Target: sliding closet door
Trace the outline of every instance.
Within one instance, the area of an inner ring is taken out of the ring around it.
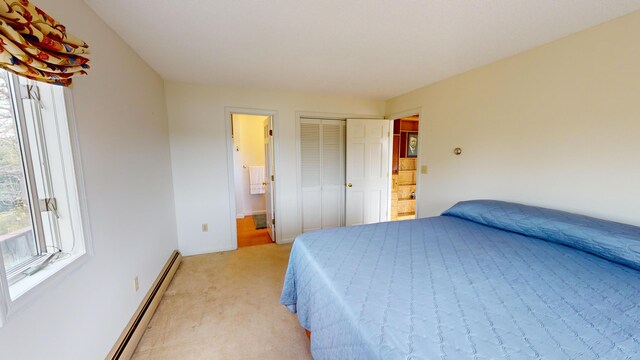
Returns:
[[[344,209],[345,189],[344,185],[345,171],[345,121],[310,119],[301,119],[300,125],[302,193],[302,218],[303,232],[325,228],[344,226]]]

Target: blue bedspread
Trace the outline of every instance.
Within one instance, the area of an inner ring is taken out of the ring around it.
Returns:
[[[632,268],[568,246],[492,227],[459,217],[465,214],[333,229],[303,234],[297,238],[292,249],[280,303],[297,313],[301,325],[312,332],[311,351],[315,359],[597,359],[640,359],[640,272]]]

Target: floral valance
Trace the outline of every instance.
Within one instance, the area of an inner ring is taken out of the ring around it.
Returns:
[[[17,74],[34,80],[66,86],[70,85],[73,76],[84,75],[89,67],[87,58],[81,55],[89,53],[88,46],[85,42],[67,33],[65,27],[52,18],[43,11],[26,0],[0,0],[0,67]]]

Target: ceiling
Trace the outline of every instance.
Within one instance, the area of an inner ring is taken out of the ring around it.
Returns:
[[[377,99],[387,99],[465,71],[509,56],[640,9],[640,0],[337,0],[178,0],[85,0],[138,54],[166,80],[263,89],[296,91]]]

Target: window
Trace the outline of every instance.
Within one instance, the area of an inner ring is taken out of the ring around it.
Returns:
[[[0,250],[5,275],[1,280],[10,297],[4,301],[11,302],[50,275],[52,269],[59,268],[85,253],[85,241],[72,139],[67,112],[66,90],[62,87],[32,81],[0,70]]]

